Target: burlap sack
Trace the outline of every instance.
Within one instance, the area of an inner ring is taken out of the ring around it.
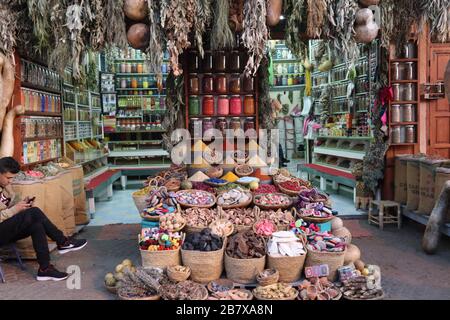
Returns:
[[[435,181],[436,169],[441,166],[446,164],[450,160],[444,159],[431,159],[427,158],[420,161],[420,169],[419,202],[418,208],[417,210],[419,214],[429,215],[433,209],[435,205]]]
[[[441,192],[443,187],[446,182],[446,181],[450,180],[450,167],[442,167],[436,169],[435,186],[435,194],[434,198],[435,202],[438,201]],[[447,217],[446,222],[450,222],[450,207],[447,214]]]
[[[87,211],[86,204],[86,195],[84,187],[84,174],[82,166],[74,166],[68,169],[72,176],[73,193],[75,210],[75,219],[76,225],[84,225],[90,223],[90,216]]]
[[[419,203],[420,187],[420,160],[423,158],[408,158],[407,163],[407,208],[409,211],[413,211],[417,210]]]
[[[398,155],[395,159],[395,178],[394,182],[395,190],[395,201],[404,205],[407,201],[407,160],[409,157],[409,155]]]
[[[74,200],[73,191],[73,185],[72,176],[69,171],[64,171],[57,176],[60,178],[60,182],[62,204],[63,214],[63,218],[69,218],[75,216]]]
[[[45,177],[44,182],[45,206],[43,210],[47,216],[53,223],[60,230],[67,236],[67,232],[65,226],[63,214],[63,208],[61,194],[61,186],[60,188],[61,180],[59,176],[52,177],[46,178]]]

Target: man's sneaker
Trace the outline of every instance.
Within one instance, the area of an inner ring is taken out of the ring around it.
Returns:
[[[58,271],[53,265],[48,265],[50,266],[45,269],[43,269],[39,268],[37,278],[38,281],[61,281],[67,279],[69,275],[67,273]]]
[[[69,252],[71,251],[75,251],[79,250],[83,248],[87,245],[87,240],[83,239],[70,239],[68,238],[64,244],[57,247],[60,254],[64,254]]]

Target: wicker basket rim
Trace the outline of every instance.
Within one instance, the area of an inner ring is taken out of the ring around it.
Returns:
[[[207,193],[212,196],[213,200],[213,203],[208,205],[196,205],[188,204],[180,202],[177,200],[179,205],[183,207],[194,208],[192,207],[205,208],[209,208],[213,207],[216,203],[217,199],[215,195],[209,192],[205,191],[192,189],[190,189],[186,190],[178,191],[176,194],[178,199],[178,192],[185,192],[190,193],[199,192],[199,191]]]
[[[259,295],[256,293],[256,289],[255,288],[252,292],[254,296],[257,300],[264,300],[268,301],[275,300],[295,300],[298,296],[299,293],[297,289],[294,288],[294,289],[296,293],[291,297],[284,298],[272,299],[264,298]]]

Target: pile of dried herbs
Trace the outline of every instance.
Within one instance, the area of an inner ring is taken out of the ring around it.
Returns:
[[[419,10],[422,14],[422,22],[429,22],[430,30],[432,37],[433,41],[442,42],[442,43],[450,41],[450,0],[419,0]]]
[[[264,55],[265,48],[269,37],[269,32],[266,23],[266,4],[265,0],[246,0],[244,7],[244,22],[243,24],[244,30],[242,34],[242,39],[243,45],[249,50],[249,58],[245,70],[245,74],[248,76],[254,76],[257,72]]]

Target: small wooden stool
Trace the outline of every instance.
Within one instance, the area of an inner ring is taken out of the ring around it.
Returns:
[[[369,224],[374,223],[375,225],[379,225],[380,229],[383,230],[384,224],[397,224],[399,230],[401,227],[401,208],[399,203],[391,201],[386,201],[372,200],[370,202],[368,214],[368,220]],[[375,207],[379,207],[378,214],[377,214],[373,211]],[[395,210],[395,213],[391,212]]]

